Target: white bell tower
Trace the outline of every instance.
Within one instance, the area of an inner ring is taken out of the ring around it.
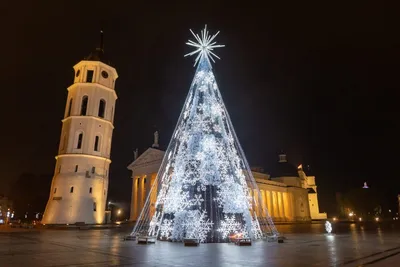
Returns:
[[[56,160],[55,172],[52,181],[50,195],[42,221],[43,224],[72,224],[76,223],[99,224],[104,222],[105,211],[109,180],[109,167],[111,162],[110,157],[112,133],[114,128],[113,121],[117,96],[115,90],[115,81],[118,76],[116,69],[110,66],[104,57],[103,40],[103,32],[101,32],[101,45],[85,59],[81,61],[73,67],[75,72],[74,83],[68,87],[68,94],[64,117],[62,121],[62,128],[58,153]]]

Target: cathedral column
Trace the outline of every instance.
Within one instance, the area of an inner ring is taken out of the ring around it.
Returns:
[[[137,214],[137,218],[138,220],[141,212],[141,208],[142,190],[142,182],[143,178],[139,176],[137,178],[137,195],[136,202]]]
[[[261,199],[262,213],[262,217],[266,217],[266,210],[267,212],[266,203],[266,199],[265,192],[264,190],[260,190],[261,195]]]
[[[285,216],[287,220],[290,220],[291,217],[289,208],[288,207],[288,201],[287,194],[288,193],[284,192],[282,194],[283,203],[283,207],[285,212]]]
[[[279,218],[280,217],[280,213],[277,196],[277,192],[273,191],[272,192],[272,196],[274,212],[275,218]]]
[[[138,205],[137,201],[138,193],[138,177],[135,176],[133,180],[133,186],[132,199],[131,203],[133,204],[131,208],[131,212],[132,214],[131,219],[135,221],[137,220],[138,216]]]
[[[269,215],[272,217],[275,215],[273,215],[274,213],[272,203],[272,195],[271,191],[266,190],[268,191],[266,191],[267,199],[267,207]]]
[[[148,173],[147,175],[146,173],[146,177],[145,192],[146,190],[144,201],[143,199],[144,206],[147,200],[148,198],[149,200],[149,206],[147,212],[150,213],[151,211],[151,198],[150,193],[152,182],[152,174]]]
[[[284,193],[280,192],[278,194],[278,199],[281,213],[280,218],[281,216],[284,221],[285,219],[285,212],[283,200],[283,194]]]

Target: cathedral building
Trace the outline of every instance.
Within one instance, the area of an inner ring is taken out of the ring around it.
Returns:
[[[109,175],[111,140],[114,127],[113,121],[117,96],[115,90],[115,82],[118,76],[115,68],[111,67],[104,57],[104,51],[102,41],[100,46],[85,59],[81,61],[73,67],[75,72],[73,84],[67,88],[68,94],[61,132],[59,149],[56,158],[56,164],[48,201],[42,221],[43,224],[72,224],[76,223],[97,224],[104,222],[105,211],[109,181]]]
[[[322,220],[327,218],[327,214],[319,212],[317,188],[315,181],[315,176],[307,176],[301,165],[296,167],[288,162],[285,154],[281,154],[278,161],[269,174],[264,173],[261,169],[252,168],[252,174],[256,181],[261,194],[262,204],[268,211],[270,215],[275,222],[295,222],[317,220]],[[156,131],[155,136],[154,144],[139,156],[135,150],[135,160],[127,167],[132,173],[132,190],[130,220],[135,222],[141,213],[151,188],[156,179],[158,171],[163,159],[165,151],[159,149],[158,138],[158,134]],[[149,198],[151,210],[156,201],[156,193],[155,190]],[[259,216],[264,216],[267,214],[256,214]]]

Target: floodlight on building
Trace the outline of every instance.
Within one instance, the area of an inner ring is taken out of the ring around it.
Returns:
[[[379,221],[379,217],[377,217],[376,216],[375,221]]]

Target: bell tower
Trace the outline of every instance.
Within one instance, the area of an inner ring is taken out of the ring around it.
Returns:
[[[101,39],[100,46],[85,59],[73,66],[75,72],[73,84],[67,88],[68,94],[61,132],[59,149],[56,158],[56,164],[49,197],[45,212],[42,220],[43,224],[72,224],[76,223],[97,224],[103,223],[104,219],[109,180],[109,167],[111,162],[110,157],[112,133],[114,128],[113,121],[117,96],[115,90],[115,82],[118,76],[116,71],[105,58],[103,44],[103,33],[101,30]]]

